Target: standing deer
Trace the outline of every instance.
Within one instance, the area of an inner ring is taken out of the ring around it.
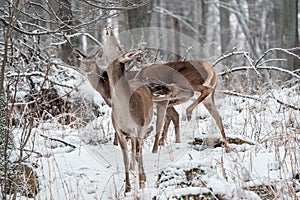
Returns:
[[[81,68],[85,72],[88,79],[94,89],[101,94],[106,104],[111,107],[111,96],[110,92],[109,81],[107,71],[98,66],[96,62],[97,58],[101,57],[101,51],[97,51],[94,55],[88,56],[85,55],[76,48],[72,50],[74,54],[82,63]],[[179,119],[179,115],[176,110],[172,107],[167,107],[165,119],[166,123],[164,124],[162,134],[166,135],[171,121],[173,122],[175,130],[175,134],[176,138],[175,142],[180,143]],[[178,86],[173,84],[169,84],[168,86],[172,92],[173,97],[172,101],[175,98],[179,98],[187,100],[189,96],[190,97],[194,95],[192,91],[179,88]],[[139,71],[128,71],[126,73],[129,80],[133,79]],[[166,102],[156,102],[157,98],[155,96],[160,92],[154,91],[152,96],[152,100],[156,103],[158,103],[159,108],[162,108],[160,104]],[[158,117],[156,129],[161,131],[162,125],[161,123],[164,122],[160,117]],[[151,87],[151,84],[158,84],[156,80],[145,80],[144,78],[143,82],[148,81],[148,83],[144,83],[150,87]],[[118,141],[116,135],[113,144],[118,146]],[[155,144],[160,140],[157,138]]]
[[[171,70],[163,70],[172,72],[170,76],[168,73],[163,74],[161,68],[172,68],[179,73],[183,75],[185,79],[189,82],[198,98],[187,110],[187,117],[190,121],[193,109],[202,102],[215,120],[219,128],[224,141],[226,150],[229,150],[224,129],[221,118],[216,108],[214,100],[214,93],[218,78],[216,72],[209,64],[204,61],[178,61],[157,65],[153,65],[142,70],[136,78],[142,79],[153,78],[157,80],[157,75],[160,75],[160,80],[166,81],[170,83],[177,80],[171,75],[175,72]],[[88,58],[78,51],[74,51],[75,55],[84,63],[85,68],[88,68],[88,78],[91,83],[97,91],[101,94],[105,101],[110,106],[111,102],[108,77],[106,71],[97,66],[96,61],[97,58],[101,57],[100,53],[94,55]],[[172,105],[178,104],[180,101],[173,101],[167,109],[167,113],[162,133],[161,139],[159,141],[160,131],[156,131],[155,141],[153,148],[153,152],[157,152],[158,148],[158,145],[163,145],[165,140],[170,122],[173,121],[176,138],[175,142],[180,144],[179,115]],[[107,37],[104,44],[104,54],[107,62],[111,62],[116,57],[123,52],[111,29],[107,29],[106,35]],[[127,73],[129,78],[131,79],[136,75],[137,71],[129,71]],[[117,141],[115,136],[114,144],[117,145]],[[158,127],[157,130],[161,130]],[[177,84],[181,84],[177,82]]]
[[[164,110],[168,105],[168,101],[157,101],[154,94],[152,97],[153,103],[154,101],[157,108],[156,130],[154,146],[152,152],[157,152],[158,148],[159,141],[159,137],[164,125],[165,117],[165,113],[167,112],[167,118],[178,124],[174,124],[176,132],[175,131],[176,138],[176,142],[180,142],[179,125],[179,115],[173,107],[167,108],[167,111]],[[177,73],[172,69],[167,69],[167,71],[161,73],[173,73],[176,80],[177,81],[173,83],[169,83],[168,87],[172,89],[173,94],[172,98],[178,102],[185,102],[193,96],[193,90],[189,83],[181,74]],[[106,60],[108,64],[110,63],[123,52],[122,48],[114,34],[112,29],[108,28],[106,31],[106,39],[104,42],[103,51],[103,55]],[[160,80],[158,81],[154,76],[151,80],[146,78],[142,79],[142,82],[146,82],[147,85],[151,86],[152,84],[159,85]],[[134,74],[137,72],[128,72],[128,74]],[[116,145],[116,139],[114,143]],[[178,87],[180,84],[180,88]],[[165,127],[166,129],[169,127]]]
[[[117,59],[110,64],[107,69],[111,96],[112,118],[113,125],[117,133],[117,135],[122,151],[125,169],[125,180],[126,184],[125,188],[125,192],[129,192],[131,188],[129,177],[129,162],[126,138],[130,138],[132,145],[132,157],[130,167],[134,167],[135,158],[138,162],[139,178],[140,187],[143,188],[146,180],[146,177],[143,166],[142,153],[142,146],[146,131],[152,119],[153,111],[153,103],[151,99],[151,92],[148,87],[143,85],[137,86],[130,85],[126,77],[125,70],[125,63],[133,59],[136,54],[127,54]]]
[[[164,113],[168,104],[169,100],[173,100],[174,96],[173,92],[178,87],[172,83],[170,84],[166,84],[160,81],[147,83],[138,81],[136,80],[128,81],[125,71],[125,64],[141,52],[141,50],[133,53],[128,53],[114,60],[107,68],[111,98],[112,116],[112,122],[117,134],[118,140],[122,150],[125,169],[125,181],[126,183],[125,192],[130,191],[129,170],[129,161],[127,149],[127,138],[130,138],[131,142],[131,156],[130,168],[134,169],[136,159],[138,163],[139,177],[139,184],[142,189],[145,185],[146,177],[143,166],[142,148],[144,139],[149,125],[152,119],[153,111],[153,101],[160,105],[163,109],[158,110],[158,116],[162,115],[162,119],[164,119]]]
[[[145,68],[140,71],[135,78],[139,79],[141,81],[149,79],[154,79],[165,83],[174,84],[182,88],[192,89],[198,97],[196,101],[191,104],[187,109],[186,112],[188,120],[191,120],[192,111],[202,102],[216,122],[221,133],[224,142],[224,146],[228,152],[229,148],[221,117],[215,106],[214,98],[214,94],[217,83],[218,76],[216,71],[206,61],[177,61],[163,64],[155,64]],[[173,107],[173,106],[187,101],[190,97],[183,98],[182,96],[176,100],[170,102],[168,106],[165,124],[163,130],[161,139],[159,141],[160,133],[160,129],[156,129],[155,141],[152,152],[157,152],[158,148],[158,145],[163,145],[166,137],[168,128],[171,120],[173,121],[175,130],[176,140],[175,142],[180,142],[179,124],[179,116],[177,112]],[[104,43],[104,55],[107,61],[110,62],[122,51],[121,45],[119,43],[112,30],[109,28],[106,33],[106,39]],[[158,119],[156,123],[159,123]]]

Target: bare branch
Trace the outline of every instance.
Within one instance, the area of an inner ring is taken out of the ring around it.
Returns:
[[[236,92],[230,91],[223,91],[221,92],[227,95],[235,96],[245,98],[254,100],[258,101],[262,101],[262,100],[258,98],[251,95],[247,95]],[[276,102],[282,105],[295,110],[300,111],[300,107],[297,107],[293,105],[291,105],[273,97],[274,100],[276,100]]]
[[[223,60],[235,55],[243,55],[248,54],[248,52],[242,51],[236,51],[238,52],[233,52],[223,55],[212,64],[212,67],[216,67],[214,66],[216,65]]]
[[[277,103],[278,103],[287,107],[295,110],[300,111],[300,107],[297,107],[293,105],[288,104],[278,99],[276,99]]]
[[[299,49],[297,48],[287,49],[279,48],[272,48],[270,49],[269,49],[262,54],[257,60],[258,61],[256,61],[254,66],[256,67],[260,65],[260,61],[263,60],[266,55],[275,51],[278,51],[283,52],[290,56],[293,56],[300,60],[300,56],[291,52],[291,50]]]
[[[298,79],[300,79],[300,76],[293,72],[286,69],[280,68],[281,67],[271,66],[260,66],[255,69],[260,70],[264,70],[262,69],[269,70],[274,70],[289,74]],[[229,73],[236,72],[236,71],[240,71],[244,70],[253,69],[253,67],[251,66],[243,66],[234,68],[218,73],[219,76],[223,76]]]
[[[81,0],[86,3],[87,3],[87,4],[97,8],[108,10],[129,10],[138,8],[146,5],[152,1],[148,0],[144,1],[142,0],[141,3],[130,5],[132,6],[120,7],[116,7],[118,6],[113,7],[105,6],[106,5],[101,5],[90,2],[92,1],[85,0]]]
[[[53,138],[46,136],[42,134],[39,135],[49,140],[59,142],[65,145],[65,146],[69,146],[75,149],[76,147],[77,146],[68,143],[60,139]]]
[[[221,92],[228,95],[235,96],[245,98],[251,99],[253,100],[260,101],[262,100],[258,98],[250,95],[247,95],[232,91],[226,90],[227,91],[223,91]]]

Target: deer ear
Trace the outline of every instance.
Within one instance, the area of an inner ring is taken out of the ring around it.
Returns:
[[[127,62],[132,60],[137,56],[143,52],[141,50],[138,50],[124,54],[122,57],[119,58],[119,62],[123,63],[127,63]]]

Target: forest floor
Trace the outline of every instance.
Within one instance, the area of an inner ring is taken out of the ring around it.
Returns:
[[[132,192],[124,194],[124,169],[122,155],[119,147],[112,144],[114,132],[110,118],[110,109],[107,105],[101,108],[102,115],[82,128],[77,128],[66,125],[62,125],[55,121],[44,121],[32,130],[32,136],[27,144],[27,149],[33,149],[36,153],[31,156],[29,162],[35,164],[38,177],[40,190],[36,198],[45,200],[58,199],[131,199],[135,197],[142,199],[184,199],[188,197],[192,199],[300,199],[300,111],[278,104],[278,100],[300,108],[300,99],[299,94],[300,88],[299,84],[289,88],[270,90],[260,95],[252,96],[252,99],[243,97],[223,95],[218,90],[216,100],[218,109],[222,117],[226,133],[231,142],[230,146],[231,151],[226,153],[224,147],[215,144],[220,138],[220,133],[211,117],[202,104],[193,112],[192,121],[186,121],[184,117],[185,110],[191,101],[176,107],[181,117],[181,143],[175,144],[174,129],[171,125],[165,146],[160,147],[159,152],[154,155],[151,151],[154,139],[154,132],[145,140],[143,152],[145,170],[147,177],[146,189],[140,190],[138,184],[138,169],[130,173],[132,188]],[[21,129],[15,129],[14,133],[21,136]],[[52,139],[57,139],[67,143],[63,143]]]

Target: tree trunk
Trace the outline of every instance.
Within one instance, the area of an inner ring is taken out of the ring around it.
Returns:
[[[72,19],[71,4],[70,0],[61,0],[59,1],[58,2],[58,12],[57,10],[58,15],[61,19],[64,24],[61,24],[61,26],[72,25]],[[59,52],[59,57],[66,63],[70,65],[74,65],[75,63],[75,59],[72,53],[72,48],[69,43],[65,43],[61,45],[61,48]],[[72,33],[70,32],[72,31],[68,30],[68,26],[64,28],[61,29],[68,34]]]
[[[230,26],[230,13],[229,9],[223,6],[222,3],[227,3],[223,0],[221,2],[220,0],[220,5],[219,9],[220,15],[220,27],[221,49],[221,53],[225,54],[226,53],[231,49],[230,44],[231,35]]]
[[[133,43],[129,46],[138,45],[137,48],[143,48],[139,45],[143,42],[148,40],[148,35],[149,33],[143,29],[150,26],[151,18],[151,10],[152,4],[151,2],[147,4],[134,9],[127,10],[125,13],[125,18],[127,18],[127,29],[131,31],[132,35],[131,42]],[[140,2],[139,0],[134,0],[129,2],[136,4]]]
[[[200,35],[199,36],[199,40],[201,44],[201,45],[205,45],[205,44],[207,40],[206,39],[206,30],[207,22],[209,11],[208,6],[205,0],[201,0],[199,7],[199,12],[201,13],[200,15],[201,19],[198,21],[200,21],[199,30]]]
[[[281,44],[283,48],[288,48],[297,47],[299,46],[298,29],[298,16],[297,18],[298,12],[298,0],[293,0],[285,1],[287,0],[282,0],[281,11]],[[288,57],[288,62],[284,64],[284,66],[283,67],[290,70],[294,70],[298,68],[299,67],[299,63],[300,61],[293,57]],[[293,53],[297,53],[300,56],[299,51],[297,51]]]

